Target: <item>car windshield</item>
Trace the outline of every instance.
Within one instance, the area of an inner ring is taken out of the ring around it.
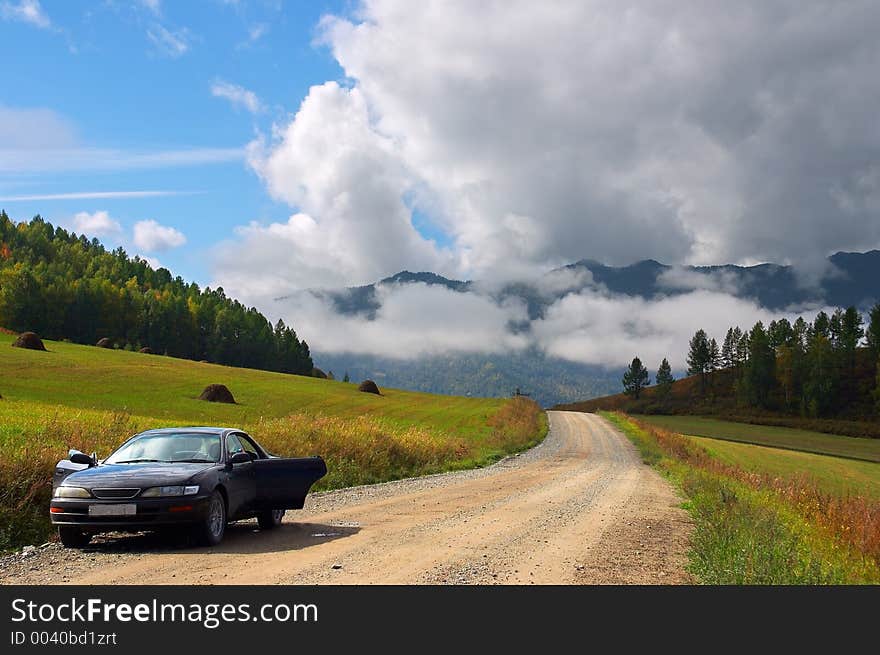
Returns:
[[[106,464],[120,464],[150,462],[197,462],[212,463],[220,461],[221,447],[219,434],[184,432],[147,434],[134,437],[105,460]]]

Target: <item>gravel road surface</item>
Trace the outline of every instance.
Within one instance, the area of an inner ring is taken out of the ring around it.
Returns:
[[[282,526],[273,532],[259,532],[254,521],[230,525],[223,543],[215,549],[193,548],[184,540],[146,534],[98,536],[86,551],[65,550],[53,542],[0,558],[0,583],[199,584],[670,584],[691,582],[684,570],[691,524],[673,488],[641,461],[633,445],[609,423],[595,414],[549,411],[551,430],[546,440],[536,448],[483,469],[443,474],[309,495],[304,511],[289,511]]]

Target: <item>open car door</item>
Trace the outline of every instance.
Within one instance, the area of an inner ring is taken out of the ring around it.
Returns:
[[[276,458],[258,459],[253,462],[256,476],[256,504],[258,509],[301,509],[312,485],[326,474],[327,470],[324,460],[318,456],[305,458]]]

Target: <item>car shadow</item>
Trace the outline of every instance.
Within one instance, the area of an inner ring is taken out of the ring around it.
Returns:
[[[300,550],[353,535],[361,531],[359,526],[298,522],[286,522],[271,530],[260,530],[255,521],[243,521],[228,525],[222,542],[216,547],[205,547],[197,544],[186,531],[172,531],[129,533],[111,533],[95,535],[83,552],[97,552],[109,554],[127,554],[203,552],[254,554]]]

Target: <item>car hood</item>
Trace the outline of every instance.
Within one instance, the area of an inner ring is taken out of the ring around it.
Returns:
[[[181,484],[199,472],[218,465],[213,463],[142,463],[138,464],[103,464],[67,475],[62,484],[66,486],[77,486],[89,489],[105,487],[137,487],[141,488],[166,485]]]

